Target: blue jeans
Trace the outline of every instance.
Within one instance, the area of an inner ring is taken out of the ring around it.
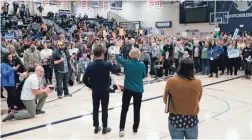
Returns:
[[[198,139],[198,125],[192,128],[184,129],[176,128],[169,123],[169,131],[172,139],[185,139],[183,138],[188,139]]]
[[[210,72],[210,64],[209,59],[201,59],[202,65],[201,64],[202,68],[201,74],[202,74],[205,75],[203,74],[208,75]]]

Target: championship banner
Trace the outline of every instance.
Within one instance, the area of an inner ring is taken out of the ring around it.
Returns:
[[[104,1],[99,1],[99,9],[103,9],[104,7]]]
[[[155,0],[149,0],[149,4],[151,9],[155,4],[155,2],[154,4]]]
[[[44,6],[45,6],[49,4],[49,0],[42,0],[43,7]]]
[[[91,8],[92,8],[93,2],[91,1],[87,1],[87,5],[88,9]]]
[[[82,2],[82,7],[84,10],[87,6],[87,1],[82,1],[81,4]]]
[[[82,2],[81,1],[77,1],[76,3],[76,7],[81,7]]]
[[[108,1],[104,1],[104,9],[108,9]]]

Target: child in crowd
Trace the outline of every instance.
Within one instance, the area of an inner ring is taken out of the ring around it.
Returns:
[[[84,74],[88,65],[89,65],[91,61],[90,60],[87,56],[87,53],[84,52],[82,55],[82,56],[79,61],[78,64],[77,78],[77,82],[81,83],[81,81],[82,83],[81,78]]]

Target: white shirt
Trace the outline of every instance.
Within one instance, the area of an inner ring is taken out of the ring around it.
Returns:
[[[41,59],[44,59],[49,57],[50,55],[51,57],[53,52],[52,49],[43,49],[42,51],[41,49],[40,56],[41,54]]]
[[[33,74],[32,74],[26,79],[22,89],[21,96],[21,100],[31,100],[35,99],[35,95],[33,94],[32,89],[39,89],[39,79],[35,73]]]
[[[79,49],[78,48],[74,48],[72,49],[68,49],[70,55],[74,54],[73,53],[77,54],[79,51]]]

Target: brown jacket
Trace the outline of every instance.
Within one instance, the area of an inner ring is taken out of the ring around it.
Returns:
[[[186,79],[179,77],[172,77],[174,78],[169,78],[167,81],[163,98],[165,104],[166,104],[167,98],[167,94],[170,93],[170,95],[171,99],[169,103],[169,112],[171,113],[183,115],[198,115],[199,111],[199,102],[201,98],[202,94],[202,84],[200,80],[199,79],[191,80]]]

